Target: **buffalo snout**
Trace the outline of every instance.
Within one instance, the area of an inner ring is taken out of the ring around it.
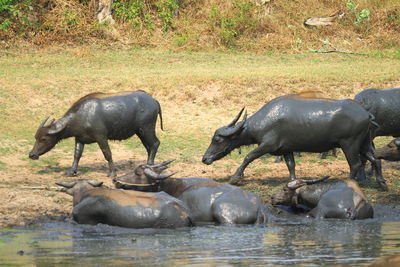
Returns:
[[[206,157],[205,155],[202,159],[202,163],[206,164],[207,165],[213,164],[212,163],[213,161],[211,157]]]
[[[29,154],[29,158],[34,160],[38,160],[39,158],[39,156],[38,155],[31,152]]]

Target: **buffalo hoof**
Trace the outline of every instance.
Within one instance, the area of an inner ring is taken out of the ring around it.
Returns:
[[[233,185],[237,185],[238,184],[240,179],[244,177],[242,176],[244,175],[238,176],[235,175],[231,177],[229,181],[229,184]]]
[[[70,177],[74,177],[78,176],[78,174],[76,170],[69,170],[65,172],[64,175],[65,176]]]
[[[388,185],[387,187],[386,181],[378,181],[378,183],[382,190],[387,191],[388,191]]]
[[[112,172],[108,172],[107,176],[111,178],[113,178],[117,177],[116,172],[114,171],[110,171]]]

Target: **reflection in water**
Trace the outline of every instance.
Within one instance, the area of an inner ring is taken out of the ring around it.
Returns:
[[[28,228],[17,228],[6,231],[0,231],[0,260],[1,264],[49,266],[53,265],[122,265],[149,266],[153,265],[178,266],[197,265],[206,266],[257,265],[270,266],[294,264],[299,265],[317,266],[322,264],[331,265],[339,263],[348,263],[354,265],[361,265],[385,255],[400,253],[400,222],[380,222],[375,220],[353,221],[313,221],[309,220],[296,223],[274,223],[264,227],[254,227],[248,226],[240,227],[208,226],[175,230],[159,230],[153,229],[139,230],[101,225],[94,226],[73,224],[66,222],[51,222]]]

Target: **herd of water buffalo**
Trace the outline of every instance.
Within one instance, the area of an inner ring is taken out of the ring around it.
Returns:
[[[134,228],[169,228],[196,225],[204,223],[229,224],[265,224],[270,214],[270,207],[254,194],[232,185],[219,183],[207,178],[192,178],[168,179],[175,173],[163,174],[172,161],[155,164],[154,161],[160,142],[155,133],[158,115],[163,129],[161,106],[159,102],[143,91],[112,94],[93,93],[83,97],[73,104],[61,119],[46,124],[48,118],[41,123],[35,135],[36,142],[28,157],[35,159],[49,151],[62,139],[75,137],[75,148],[72,168],[66,173],[71,176],[76,175],[78,166],[85,144],[98,143],[109,166],[109,173],[117,189],[106,188],[101,182],[89,180],[77,180],[73,182],[58,182],[63,191],[73,196],[73,219],[79,223],[90,224],[102,223]],[[283,157],[289,170],[291,180],[283,189],[271,197],[271,204],[303,208],[310,217],[318,218],[361,219],[373,217],[373,209],[356,181],[366,180],[365,169],[366,161],[370,162],[378,183],[384,191],[388,189],[382,174],[380,159],[400,160],[400,139],[395,139],[383,148],[375,150],[373,139],[377,136],[400,137],[400,88],[382,90],[366,89],[351,99],[336,100],[327,98],[319,91],[305,91],[272,99],[249,118],[243,108],[229,124],[216,130],[201,162],[208,164],[224,157],[236,148],[246,145],[257,144],[256,148],[246,155],[243,162],[228,181],[233,184],[243,177],[245,168],[254,160],[266,154],[270,154]],[[314,152],[323,153],[336,148],[342,149],[350,168],[349,179],[341,182],[324,182],[328,177],[305,180],[296,178],[294,152]],[[136,134],[148,152],[147,163],[135,168],[132,173],[117,177],[108,140],[124,140]]]

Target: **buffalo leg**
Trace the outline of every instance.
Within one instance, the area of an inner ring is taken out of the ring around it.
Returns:
[[[284,154],[284,156],[285,162],[288,168],[290,174],[290,178],[291,180],[295,180],[296,179],[295,172],[295,162],[293,153],[286,153],[288,154]]]
[[[147,154],[148,152],[147,164],[152,165],[154,164],[154,161],[160,142],[155,133],[155,128],[153,124],[152,126],[146,129],[140,129],[138,134],[137,134],[145,148],[146,148]]]
[[[385,179],[383,178],[382,171],[381,162],[380,160],[375,158],[372,151],[372,146],[370,150],[368,147],[366,149],[362,151],[363,156],[367,158],[371,163],[371,167],[375,172],[375,174],[376,180],[383,190],[387,191],[388,189]]]
[[[72,168],[65,173],[68,176],[74,176],[77,174],[77,170],[80,158],[81,158],[84,148],[84,144],[79,141],[76,139],[75,138],[75,143],[74,158],[72,166]]]
[[[105,139],[103,140],[98,140],[97,142],[105,158],[108,162],[109,166],[109,170],[108,175],[110,177],[116,177],[116,172],[112,157],[112,154],[107,140]]]
[[[265,154],[269,152],[266,147],[268,147],[265,145],[260,145],[249,153],[244,159],[243,163],[241,164],[229,181],[230,184],[234,184],[238,182],[236,181],[244,177],[244,170],[251,162]]]
[[[350,174],[349,178],[351,179],[355,179],[362,165],[360,158],[360,147],[357,143],[357,141],[351,140],[348,141],[350,142],[346,142],[342,144],[341,143],[341,147],[345,155],[345,156],[350,168]]]

